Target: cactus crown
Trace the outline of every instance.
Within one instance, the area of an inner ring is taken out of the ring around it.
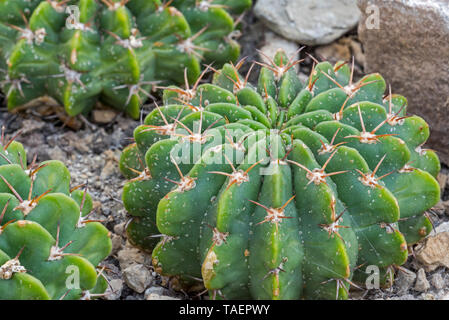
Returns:
[[[0,37],[2,44],[0,51],[0,86],[7,97],[8,108],[12,110],[40,97],[50,96],[63,105],[70,116],[88,112],[99,100],[127,113],[136,119],[139,115],[139,109],[160,79],[171,83],[183,82],[183,69],[188,68],[187,78],[191,81],[197,78],[201,70],[200,61],[208,63],[214,61],[218,64],[237,59],[240,49],[234,38],[237,32],[230,13],[240,13],[251,5],[251,0],[220,1],[212,0],[179,0],[162,2],[158,0],[93,0],[61,1],[21,0],[17,1],[1,1],[0,6]]]
[[[111,243],[108,230],[99,222],[89,219],[89,214],[92,210],[92,200],[85,187],[79,186],[70,188],[70,172],[60,161],[48,161],[38,164],[35,159],[27,166],[26,153],[22,145],[12,139],[7,142],[2,131],[0,146],[0,299],[91,299],[102,295],[106,289],[107,283],[99,263],[108,256],[111,250]]]
[[[131,180],[125,185],[123,196],[125,207],[132,216],[127,228],[128,235],[133,244],[152,251],[155,241],[162,237],[152,252],[155,269],[164,274],[174,276],[185,286],[193,285],[200,278],[213,297],[230,299],[241,298],[274,299],[322,298],[331,299],[347,297],[350,284],[363,283],[367,266],[374,265],[379,268],[385,285],[396,267],[404,263],[408,255],[407,244],[413,244],[430,233],[431,224],[425,212],[439,200],[439,188],[435,178],[440,168],[438,158],[432,150],[421,149],[429,135],[428,126],[421,117],[406,115],[407,100],[390,92],[385,97],[386,83],[379,74],[368,75],[356,82],[353,78],[353,69],[347,63],[339,62],[334,66],[327,62],[315,63],[307,83],[302,84],[293,67],[300,62],[289,59],[279,50],[275,57],[262,65],[257,87],[237,72],[242,64],[227,64],[214,74],[213,83],[196,85],[194,94],[186,95],[187,89],[169,88],[164,92],[164,107],[156,108],[134,132],[135,143],[124,149],[121,160],[121,171]]]

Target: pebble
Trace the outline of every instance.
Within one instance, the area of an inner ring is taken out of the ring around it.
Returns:
[[[66,161],[67,157],[66,153],[59,147],[57,146],[54,147],[48,150],[48,152],[47,152],[50,159],[54,160],[58,160],[64,162]]]
[[[112,122],[117,115],[118,113],[117,111],[110,109],[106,109],[108,110],[95,110],[92,112],[92,116],[95,122],[102,124],[107,124]]]
[[[111,254],[114,254],[118,252],[122,247],[122,238],[120,235],[112,234],[111,238],[112,246],[112,250]]]
[[[396,285],[399,293],[404,293],[412,287],[415,282],[416,278],[417,277],[415,273],[408,269],[402,267],[398,272],[398,275],[395,282]]]
[[[430,287],[430,285],[428,281],[427,282],[426,274],[423,268],[422,268],[418,270],[416,277],[416,282],[414,288],[414,290],[421,292],[426,292]]]
[[[169,294],[169,290],[163,287],[159,286],[153,286],[149,288],[145,291],[145,299],[148,299],[148,295],[149,296],[152,294],[163,296],[167,295]]]
[[[126,222],[121,223],[117,224],[116,224],[113,229],[116,234],[123,236],[125,235],[125,230]]]
[[[444,288],[445,284],[445,282],[441,274],[440,273],[436,273],[432,275],[431,280],[431,284],[438,290],[440,290]]]
[[[127,242],[123,248],[122,250],[118,251],[117,256],[121,269],[123,270],[130,266],[134,264],[142,264],[147,263],[145,264],[151,265],[151,257],[147,256],[138,249],[134,247],[133,247]]]
[[[118,175],[119,173],[118,169],[117,168],[117,162],[111,161],[107,161],[102,170],[101,173],[100,177],[103,181],[107,179],[113,175]]]
[[[440,297],[440,300],[449,300],[449,292],[444,294]]]
[[[123,288],[123,281],[120,279],[113,279],[109,281],[109,286],[106,296],[105,296],[107,300],[118,300],[121,296]]]
[[[153,278],[151,273],[143,264],[135,264],[130,266],[123,270],[123,276],[124,280],[128,286],[135,291],[139,293],[143,293],[148,286],[152,284]]]
[[[430,293],[423,293],[421,296],[422,299],[425,300],[436,300],[436,299],[435,295],[434,295]]]

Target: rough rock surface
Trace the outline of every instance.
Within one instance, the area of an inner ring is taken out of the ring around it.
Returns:
[[[444,266],[449,269],[449,232],[441,232],[434,236],[431,236],[425,240],[425,242],[415,253],[417,258],[419,262],[425,265],[426,269],[430,271],[435,269],[440,266]]]
[[[144,265],[139,264],[135,264],[123,270],[123,274],[125,282],[130,288],[139,293],[143,293],[148,286],[152,283],[153,279],[150,272]]]
[[[445,283],[444,279],[440,273],[434,273],[431,279],[431,283],[436,289],[440,290],[444,288]]]
[[[428,144],[433,149],[437,150],[443,162],[449,164],[449,137],[448,133],[449,111],[449,46],[449,2],[445,0],[397,0],[393,1],[375,0],[358,0],[358,4],[362,14],[359,25],[359,36],[364,46],[366,58],[365,71],[370,72],[380,72],[392,86],[394,92],[399,93],[407,97],[409,101],[409,111],[421,116],[429,123],[432,132]],[[374,24],[375,12],[371,10],[377,7],[379,12],[378,28],[373,28]]]
[[[405,268],[400,268],[396,280],[396,284],[400,293],[404,293],[412,287],[415,282],[417,276],[414,272],[410,270]]]
[[[293,40],[306,45],[314,45],[327,44],[338,38],[358,24],[359,12],[356,4],[356,0],[330,0],[322,1],[300,0],[258,0],[254,8],[256,16],[262,20],[274,31],[288,39]]]
[[[414,288],[416,291],[425,292],[430,288],[430,285],[426,277],[426,273],[425,273],[424,269],[419,269],[417,275],[416,282]]]

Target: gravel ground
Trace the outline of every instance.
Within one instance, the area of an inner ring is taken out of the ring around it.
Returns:
[[[36,154],[39,161],[54,159],[63,161],[68,167],[72,175],[73,185],[89,182],[89,191],[95,200],[94,204],[98,209],[92,219],[102,219],[110,231],[113,244],[113,251],[105,263],[109,270],[107,276],[111,285],[105,299],[143,300],[168,299],[207,299],[206,295],[200,296],[189,295],[172,289],[169,279],[160,276],[152,270],[150,256],[134,248],[127,243],[124,228],[126,221],[126,214],[121,201],[121,191],[124,181],[118,169],[118,161],[122,148],[129,144],[134,128],[140,123],[108,109],[101,109],[92,114],[90,118],[73,121],[65,126],[58,116],[50,112],[45,108],[31,109],[15,114],[6,113],[6,107],[0,107],[0,124],[5,125],[10,136],[23,127],[24,131],[17,140],[25,145],[30,157]],[[435,207],[430,214],[437,232],[432,236],[437,244],[429,240],[416,245],[406,264],[396,271],[398,279],[391,288],[365,291],[353,290],[352,299],[381,299],[385,300],[424,299],[449,299],[449,279],[447,255],[448,248],[438,245],[439,238],[449,231],[449,188],[449,169],[444,165],[439,180],[442,190],[443,201]],[[356,77],[362,75],[363,55],[353,32],[329,46],[318,48],[306,48],[305,51],[324,58],[332,57],[347,59],[349,55],[356,55]],[[244,20],[244,36],[239,40],[242,44],[242,56],[248,56],[248,61],[258,59],[255,49],[268,45],[259,35],[267,30],[250,14]],[[310,71],[312,60],[308,57],[299,70],[305,78]],[[153,107],[149,105],[144,108],[143,116]],[[240,70],[245,74],[249,63]],[[426,255],[426,250],[430,250],[433,256]],[[250,78],[256,79],[257,71]],[[76,128],[83,127],[78,131],[68,127]],[[438,260],[438,254],[444,257]]]

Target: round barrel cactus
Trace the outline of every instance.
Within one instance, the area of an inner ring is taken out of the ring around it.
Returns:
[[[170,83],[184,83],[184,69],[188,68],[187,79],[193,83],[201,72],[201,63],[213,61],[219,65],[239,57],[239,46],[235,40],[236,31],[231,13],[241,13],[251,5],[251,0],[220,1],[216,0],[179,0],[162,2],[158,0],[79,0],[75,1],[37,0],[5,0],[0,2],[0,86],[7,98],[7,103],[10,110],[20,107],[39,97],[50,96],[60,103],[70,116],[89,112],[98,100],[138,118],[139,108],[150,94],[158,79]]]
[[[403,264],[408,256],[408,246],[427,236],[433,226],[425,212],[438,202],[441,192],[435,178],[441,167],[435,152],[422,147],[429,136],[429,127],[421,117],[406,115],[407,100],[386,90],[385,80],[378,74],[370,74],[357,81],[353,80],[353,69],[347,63],[339,62],[335,65],[325,62],[315,64],[307,83],[301,83],[293,67],[300,62],[288,58],[281,50],[269,63],[262,63],[257,86],[250,83],[238,71],[242,64],[227,64],[220,70],[214,70],[213,83],[200,84],[194,88],[168,88],[164,93],[164,106],[155,108],[134,132],[135,142],[123,151],[120,164],[122,172],[129,180],[123,190],[124,205],[132,217],[127,226],[128,237],[135,245],[152,252],[154,268],[160,273],[173,277],[186,289],[202,281],[213,298],[234,299],[346,299],[351,285],[363,285],[370,274],[365,271],[377,270],[382,284],[388,284],[396,266]]]
[[[34,160],[28,167],[25,149],[21,144],[12,140],[6,141],[2,130],[2,138],[0,142],[0,300],[68,299],[92,299],[103,295],[107,287],[107,283],[103,273],[105,269],[98,264],[109,255],[112,246],[108,231],[101,223],[90,219],[88,215],[92,210],[92,199],[82,186],[70,187],[70,172],[60,161],[46,161],[39,164]]]

